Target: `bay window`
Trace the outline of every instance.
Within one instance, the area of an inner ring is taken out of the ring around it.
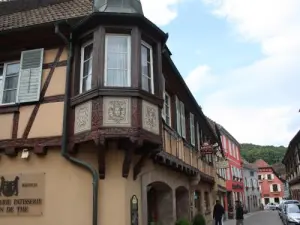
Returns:
[[[131,39],[129,35],[115,34],[107,34],[105,40],[105,58],[104,85],[114,87],[131,87]]]
[[[141,49],[141,77],[142,89],[153,94],[154,94],[154,90],[153,73],[153,56],[152,47],[146,43],[144,42],[142,42]]]
[[[92,85],[92,59],[93,47],[93,43],[91,42],[87,42],[89,43],[84,44],[81,49],[81,70],[80,89],[80,93],[86,92],[87,91],[91,89]]]

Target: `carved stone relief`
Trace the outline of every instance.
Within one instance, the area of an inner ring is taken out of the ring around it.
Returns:
[[[103,100],[103,126],[118,127],[130,127],[131,125],[131,98],[115,97],[104,97]]]
[[[91,120],[92,106],[92,102],[91,101],[87,102],[86,102],[75,107],[75,121],[74,132],[76,134],[82,132],[87,131],[91,129]]]
[[[159,134],[159,121],[158,106],[156,106],[148,102],[144,101],[142,103],[142,111],[143,129],[156,134]]]

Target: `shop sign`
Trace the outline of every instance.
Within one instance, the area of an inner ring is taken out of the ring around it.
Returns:
[[[219,169],[225,169],[229,167],[229,164],[227,160],[224,160],[216,162],[216,167]]]
[[[0,174],[0,216],[35,216],[42,215],[43,211],[45,186],[45,174],[43,173],[25,174],[21,173],[19,174],[11,174],[7,175],[3,174]]]
[[[213,145],[210,144],[206,142],[204,142],[200,149],[200,153],[204,155],[209,154],[213,154],[214,152]]]

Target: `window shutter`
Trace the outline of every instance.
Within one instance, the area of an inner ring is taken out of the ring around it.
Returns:
[[[271,178],[273,181],[274,177],[274,174],[271,174]]]
[[[279,184],[277,184],[278,191],[281,192],[281,185]]]
[[[3,89],[3,79],[1,75],[3,74],[0,74],[0,103],[2,103],[2,99]]]
[[[273,185],[271,183],[270,188],[270,192],[273,192]]]
[[[267,174],[265,174],[265,178],[267,181],[268,177]]]
[[[175,96],[176,102],[176,126],[178,134],[181,135],[181,117],[180,108],[180,104],[179,100],[177,96]]]
[[[196,128],[197,142],[197,149],[200,150],[200,138],[199,127],[199,123],[196,124]]]
[[[44,49],[34,49],[36,50],[23,51],[21,55],[21,57],[19,83],[18,95],[17,102],[29,102],[38,101],[40,97],[40,92],[42,73],[43,59]]]
[[[191,112],[190,114],[190,127],[191,143],[194,147],[195,145],[195,129],[194,116]]]
[[[163,92],[162,95],[163,93],[163,98],[164,102],[162,110],[162,117],[165,121],[165,115],[166,117],[165,112],[165,81],[163,73],[162,76],[162,88]]]
[[[185,113],[185,108],[183,102],[179,102],[181,103],[181,120],[182,136],[184,138],[186,138],[186,128]]]

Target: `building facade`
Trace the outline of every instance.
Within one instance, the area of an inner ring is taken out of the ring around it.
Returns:
[[[261,202],[263,205],[267,205],[269,203],[279,203],[282,201],[284,193],[284,187],[283,182],[275,172],[273,168],[263,160],[262,159],[258,160],[254,163],[258,168],[258,175],[259,185],[261,193]]]
[[[245,160],[243,160],[243,169],[244,183],[245,203],[246,208],[248,212],[252,212],[256,211],[260,209],[261,195],[259,187],[258,176],[258,168],[254,165],[250,163]]]
[[[208,121],[189,90],[171,58],[171,53],[166,44],[168,35],[144,17],[140,1],[62,0],[29,0],[25,5],[22,0],[0,2],[0,124],[4,129],[0,129],[0,147],[1,151],[0,170],[0,224],[29,225],[42,224],[46,225],[59,224],[70,225],[93,224],[127,225],[132,224],[154,224],[169,225],[181,218],[191,219],[197,212],[205,215],[208,225],[212,220],[212,210],[217,197],[216,174],[216,152],[223,150],[220,137]]]
[[[286,153],[282,162],[285,165],[286,169],[286,181],[289,183],[284,186],[289,187],[290,192],[290,196],[292,199],[296,199],[300,201],[300,131],[298,131],[298,132],[293,138],[290,142]]]
[[[227,195],[226,199],[227,203],[225,209],[226,213],[231,212],[228,218],[234,211],[235,201],[242,201],[244,204],[244,188],[242,168],[242,161],[240,153],[240,145],[236,139],[223,127],[219,124],[219,128],[221,136],[222,143],[224,150],[225,157],[228,162],[228,167],[226,170],[226,185]]]

